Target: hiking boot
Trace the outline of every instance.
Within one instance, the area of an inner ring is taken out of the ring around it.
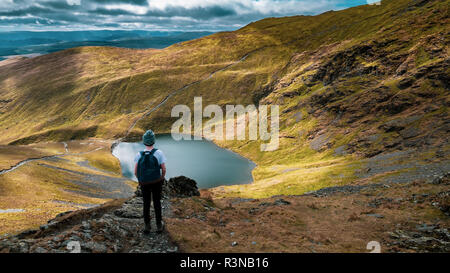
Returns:
[[[149,234],[151,230],[151,226],[150,223],[145,223],[145,227],[143,232],[145,233],[143,234]]]
[[[158,224],[157,222],[157,233],[162,233],[162,232],[164,229],[164,224],[163,222],[159,222]]]

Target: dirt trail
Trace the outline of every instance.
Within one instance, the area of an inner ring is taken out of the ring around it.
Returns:
[[[7,169],[0,170],[0,175],[2,175],[10,172],[15,170],[20,167],[28,163],[39,160],[51,159],[60,158],[66,156],[75,155],[73,156],[80,155],[81,155],[97,151],[104,148],[105,147],[99,147],[95,149],[86,152],[74,153],[69,153],[69,151],[66,143],[62,142],[64,145],[65,149],[65,153],[61,154],[40,157],[34,158],[29,158],[25,160],[19,162],[15,165]]]

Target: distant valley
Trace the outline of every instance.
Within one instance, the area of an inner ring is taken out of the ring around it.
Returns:
[[[70,48],[82,46],[110,46],[128,48],[155,48],[159,49],[167,47],[173,44],[202,37],[212,34],[211,32],[158,31],[148,31],[134,30],[130,31],[120,30],[93,30],[89,31],[69,31],[65,32],[59,31],[42,31],[38,32],[24,31],[0,32],[0,61],[18,55],[28,57],[50,53]]]

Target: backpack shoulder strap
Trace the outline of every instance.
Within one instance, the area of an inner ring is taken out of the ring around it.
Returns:
[[[141,151],[139,152],[140,156],[138,162],[138,163],[143,161],[145,158],[145,151]]]
[[[154,148],[150,153],[151,155],[155,155],[153,154],[159,149]]]

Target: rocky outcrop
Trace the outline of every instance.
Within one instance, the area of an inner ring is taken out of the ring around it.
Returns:
[[[180,177],[175,177],[170,179],[164,184],[163,191],[164,196],[170,197],[171,198],[175,197],[179,198],[195,196],[199,196],[200,194],[198,190],[197,184],[196,181],[184,176],[178,176]]]
[[[165,180],[163,184],[163,188],[162,192],[163,198],[181,198],[195,196],[199,196],[200,194],[197,185],[196,181],[187,177],[183,176],[171,178],[169,180]],[[136,196],[142,197],[142,193],[140,187],[138,186],[135,192]]]
[[[396,230],[393,232],[389,232],[390,238],[394,241],[390,244],[395,247],[411,250],[419,252],[437,252],[446,253],[450,252],[450,234],[447,228],[441,227],[438,225],[432,225],[422,224],[416,226],[415,230],[412,231]]]

